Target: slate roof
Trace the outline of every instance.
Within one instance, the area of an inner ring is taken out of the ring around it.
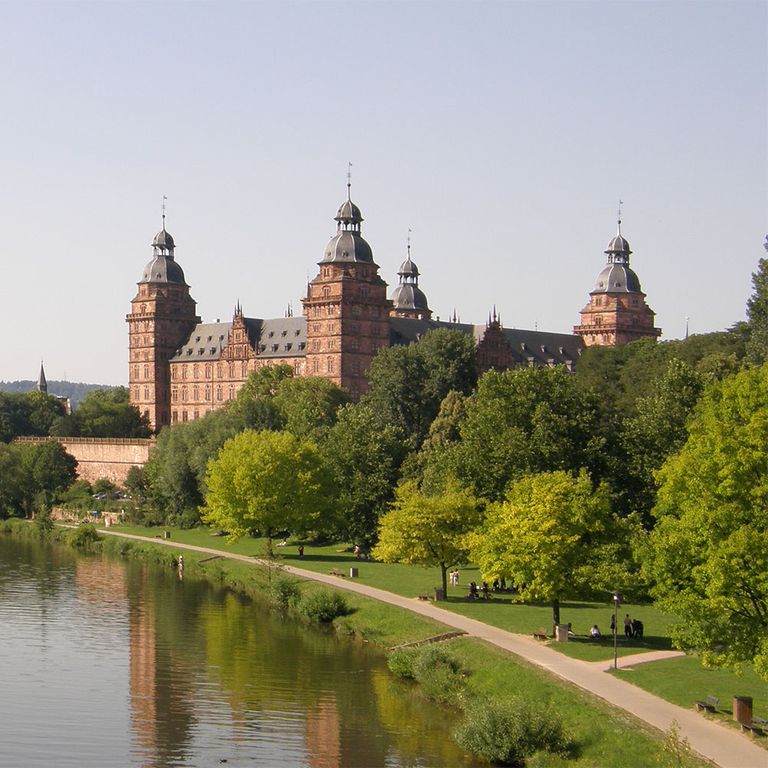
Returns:
[[[306,349],[306,320],[302,317],[273,319],[244,318],[250,346],[257,349],[257,356],[264,358],[272,358],[304,356]],[[189,337],[173,357],[170,362],[208,362],[218,360],[229,339],[232,327],[232,322],[224,323],[203,323],[196,325]]]
[[[503,328],[502,333],[511,350],[516,362],[527,365],[531,364],[540,365],[576,363],[583,349],[582,339],[573,335],[518,329]],[[390,322],[390,340],[392,344],[407,344],[417,340],[430,330],[441,328],[460,331],[472,336],[477,344],[486,332],[486,324],[477,325],[431,320],[425,320],[391,317]]]

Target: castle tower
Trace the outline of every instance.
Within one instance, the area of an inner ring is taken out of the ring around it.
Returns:
[[[386,297],[386,284],[380,276],[369,245],[361,236],[361,211],[351,200],[350,184],[348,183],[348,197],[336,213],[337,233],[326,246],[318,274],[309,284],[306,298],[302,300],[307,327],[306,375],[326,377],[348,390],[355,400],[367,391],[366,371],[380,348],[389,346],[389,315],[392,304]]]
[[[391,298],[393,307],[389,314],[394,317],[429,320],[433,312],[429,309],[426,296],[418,286],[419,272],[418,268],[411,258],[410,238],[407,247],[407,259],[401,264],[398,272],[399,280],[399,285],[394,291]]]
[[[588,304],[581,311],[581,324],[574,327],[574,334],[580,336],[586,346],[616,346],[647,337],[659,337],[662,330],[654,327],[655,314],[646,303],[637,275],[630,267],[630,245],[621,233],[621,220],[619,216],[617,233],[606,249],[607,263],[598,276]]]
[[[138,291],[131,303],[131,313],[126,316],[129,327],[129,402],[147,415],[152,429],[156,431],[170,423],[170,381],[169,360],[185,340],[200,318],[196,316],[196,302],[191,298],[183,271],[174,258],[175,244],[173,238],[165,229],[165,214],[163,214],[163,229],[154,237],[152,258],[145,268],[138,284]]]

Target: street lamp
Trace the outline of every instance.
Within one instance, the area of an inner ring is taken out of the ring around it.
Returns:
[[[617,670],[617,647],[618,625],[618,607],[622,601],[622,597],[621,592],[615,591],[612,593],[614,602],[614,622],[613,632],[614,654],[614,670]]]

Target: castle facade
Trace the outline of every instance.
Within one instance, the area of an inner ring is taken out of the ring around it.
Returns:
[[[419,271],[409,254],[398,270],[399,283],[390,297],[369,244],[361,237],[362,211],[352,202],[349,187],[347,197],[336,213],[336,233],[325,247],[316,277],[308,284],[301,317],[270,319],[246,317],[238,302],[231,322],[202,323],[181,266],[175,260],[175,242],[164,226],[152,241],[153,255],[142,274],[127,320],[129,331],[129,387],[131,404],[147,415],[152,429],[197,419],[233,400],[251,372],[263,366],[289,364],[297,376],[322,376],[347,389],[355,400],[367,391],[367,371],[378,350],[392,345],[412,343],[432,329],[447,328],[471,335],[475,342],[478,371],[503,370],[520,366],[565,366],[571,370],[585,346],[622,344],[640,337],[660,335],[635,273],[629,267],[629,245],[619,232],[606,249],[608,260],[572,335],[505,328],[494,310],[481,325],[433,320],[426,296],[419,286]]]

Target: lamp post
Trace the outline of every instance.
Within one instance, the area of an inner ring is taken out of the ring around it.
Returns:
[[[614,653],[614,670],[617,670],[617,647],[618,625],[618,607],[622,601],[622,595],[617,591],[612,592],[614,603],[614,623],[613,633]]]

